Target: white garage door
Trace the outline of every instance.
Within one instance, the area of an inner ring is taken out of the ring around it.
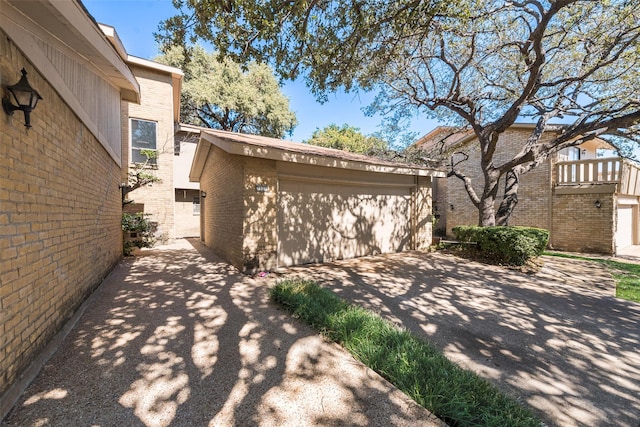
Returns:
[[[618,250],[632,245],[633,243],[632,235],[633,225],[633,206],[626,206],[622,205],[618,207],[618,216],[616,234],[616,244]]]
[[[279,180],[278,231],[278,266],[285,266],[350,258],[372,254],[394,252],[411,248],[411,187],[390,187],[378,188],[354,185],[329,184],[314,182],[303,182],[291,180]]]

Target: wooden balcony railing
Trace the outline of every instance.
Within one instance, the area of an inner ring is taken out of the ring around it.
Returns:
[[[640,166],[630,161],[620,158],[604,158],[600,159],[558,162],[556,165],[556,185],[574,185],[587,184],[610,183],[618,184],[618,193],[630,195],[640,195]]]

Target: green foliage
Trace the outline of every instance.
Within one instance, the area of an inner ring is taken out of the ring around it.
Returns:
[[[123,251],[125,256],[130,256],[135,247],[140,248],[147,248],[152,247],[155,243],[154,233],[155,229],[155,224],[148,219],[148,214],[140,213],[131,214],[127,213],[123,213],[121,222],[123,233]]]
[[[128,183],[121,189],[122,193],[122,205],[124,206],[133,202],[131,199],[127,200],[127,194],[139,188],[146,186],[150,184],[162,182],[160,178],[156,176],[155,169],[157,166],[156,161],[158,157],[158,151],[156,150],[143,149],[139,152],[146,157],[145,163],[135,163],[130,166],[128,174]]]
[[[446,0],[421,1],[399,0],[389,2],[356,0],[311,2],[295,2],[240,0],[229,2],[221,0],[173,0],[174,5],[179,11],[177,15],[162,22],[156,37],[164,52],[171,46],[185,46],[200,40],[210,41],[222,55],[243,62],[248,58],[261,62],[274,64],[277,72],[285,79],[294,79],[302,73],[316,95],[325,99],[324,92],[333,91],[342,86],[348,90],[354,86],[372,88],[382,75],[391,70],[390,63],[394,57],[405,54],[401,40],[413,38],[419,39],[428,35],[431,30],[430,24],[435,14],[452,13],[457,2]]]
[[[360,129],[346,124],[339,126],[335,124],[331,124],[323,129],[316,129],[309,140],[303,141],[304,143],[362,154],[366,154],[370,155],[385,151],[387,147],[386,142],[381,139],[374,136],[366,136],[360,132]]]
[[[182,68],[185,73],[181,97],[181,121],[211,128],[280,138],[292,133],[297,123],[295,115],[289,108],[289,99],[283,95],[270,67],[264,64],[252,62],[247,65],[246,69],[229,58],[219,61],[216,54],[207,52],[200,46],[191,47],[187,57],[183,47],[177,46],[169,49],[155,61]]]
[[[541,255],[547,247],[549,235],[548,230],[528,227],[499,226],[495,227],[463,226],[459,226],[452,229],[457,240],[464,242],[475,242],[477,246],[467,249],[477,251],[486,259],[492,262],[511,265],[523,265],[530,259]]]
[[[368,310],[349,304],[333,293],[310,281],[292,279],[279,282],[270,292],[271,299],[345,348],[356,358],[377,372],[421,405],[452,426],[542,426],[531,412],[506,396],[490,383],[470,371],[466,371],[451,362],[433,346],[423,341],[410,332],[399,328]]]
[[[500,179],[508,174],[517,177],[530,171],[558,150],[600,137],[615,143],[640,141],[640,26],[640,0],[610,1],[567,0],[561,1],[490,1],[480,0],[388,1],[363,0],[295,2],[239,0],[231,2],[220,0],[173,0],[180,13],[162,23],[157,37],[164,49],[196,40],[211,41],[222,55],[245,62],[249,59],[271,63],[282,77],[292,79],[302,74],[319,100],[327,99],[326,93],[340,88],[374,90],[379,93],[369,112],[389,117],[397,125],[421,113],[451,124],[472,130],[484,155],[481,163],[471,166],[482,169],[485,182],[472,182],[469,173],[457,164],[451,167],[453,175],[461,179],[474,205],[481,211],[482,225],[506,224],[517,200],[517,186],[510,186],[511,192],[504,194],[496,222],[495,203]],[[512,157],[499,160],[492,157],[504,140],[498,137],[520,118],[536,124],[525,144],[513,152]],[[551,124],[554,119],[568,124],[560,129]]]

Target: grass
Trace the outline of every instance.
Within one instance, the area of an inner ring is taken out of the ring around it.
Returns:
[[[616,281],[616,297],[635,302],[640,302],[640,264],[626,263],[604,259],[592,258],[585,257],[556,252],[545,252],[544,255],[573,259],[597,262],[608,268]]]
[[[356,358],[377,372],[419,404],[453,427],[462,426],[542,426],[532,412],[504,394],[496,387],[474,373],[465,370],[450,361],[433,346],[420,339],[410,332],[399,328],[372,312],[346,302],[330,291],[319,286],[315,282],[296,279],[288,279],[278,283],[271,291],[271,299],[330,339],[340,344]]]

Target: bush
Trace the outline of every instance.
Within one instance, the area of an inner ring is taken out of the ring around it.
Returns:
[[[122,218],[123,242],[123,251],[125,256],[130,256],[135,247],[141,248],[148,247],[152,247],[155,243],[154,235],[153,234],[155,230],[155,223],[149,220],[144,213],[134,213],[136,214],[123,213]]]
[[[473,242],[477,244],[473,250],[477,251],[491,262],[513,265],[523,265],[531,258],[541,255],[546,248],[548,243],[549,234],[548,230],[528,227],[497,226],[493,227],[465,226],[453,227],[453,232],[457,240],[464,242]]]

